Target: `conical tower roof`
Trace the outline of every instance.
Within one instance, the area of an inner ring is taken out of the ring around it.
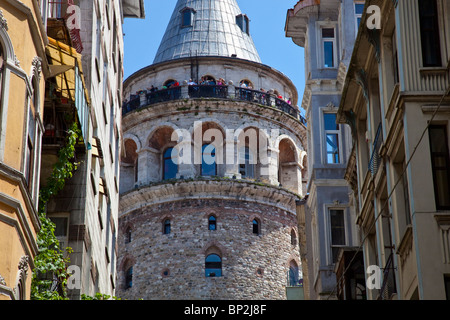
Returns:
[[[155,58],[154,63],[158,63],[174,59],[199,56],[221,56],[230,57],[234,55],[238,58],[252,61],[260,63],[261,61],[248,30],[248,18],[240,10],[235,0],[178,0],[171,18]]]

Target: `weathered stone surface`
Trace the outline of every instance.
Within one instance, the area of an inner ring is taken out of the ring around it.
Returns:
[[[237,200],[201,199],[190,199],[150,205],[136,210],[120,217],[119,256],[119,279],[118,296],[128,299],[284,299],[289,263],[293,260],[300,266],[299,247],[291,244],[291,232],[293,228],[298,235],[296,215],[291,212],[266,205]],[[205,254],[212,247],[222,256],[222,266],[223,276],[214,278],[205,277]],[[136,261],[133,267],[133,287],[125,290],[123,286],[125,273],[130,260]],[[208,230],[208,216],[213,213],[217,218],[217,231]],[[256,216],[261,222],[261,235],[253,235],[252,222]],[[168,216],[171,220],[171,234],[163,234],[163,222]],[[132,231],[132,240],[127,244],[124,236],[129,227]],[[166,270],[170,274],[166,277],[162,272]],[[258,269],[262,269],[262,275],[258,275]]]

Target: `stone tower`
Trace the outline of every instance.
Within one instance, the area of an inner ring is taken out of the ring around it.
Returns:
[[[297,205],[305,190],[304,173],[306,169],[306,123],[297,110],[297,90],[286,76],[261,62],[250,35],[250,20],[239,8],[235,0],[178,0],[153,64],[134,73],[124,82],[123,131],[125,152],[121,163],[120,194],[118,281],[117,296],[130,299],[287,299],[287,289],[298,287],[301,277]]]

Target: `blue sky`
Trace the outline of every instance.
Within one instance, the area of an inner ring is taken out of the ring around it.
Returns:
[[[299,105],[302,100],[305,82],[304,65],[304,49],[292,43],[292,39],[286,37],[284,29],[287,11],[296,4],[298,0],[236,0],[242,12],[248,15],[251,21],[250,32],[263,64],[269,65],[288,76],[296,87],[299,94]],[[124,28],[124,65],[125,79],[138,70],[151,64],[161,41],[177,0],[145,0],[145,8],[146,16],[145,20],[137,19],[125,19]]]

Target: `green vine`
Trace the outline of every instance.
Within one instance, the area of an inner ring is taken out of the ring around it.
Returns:
[[[41,228],[37,236],[37,242],[39,251],[34,261],[35,267],[32,278],[31,295],[31,300],[63,300],[67,299],[67,281],[70,275],[67,270],[67,265],[69,261],[68,255],[72,252],[72,248],[66,248],[65,253],[59,249],[59,242],[54,233],[55,225],[46,215],[46,206],[51,197],[57,195],[64,187],[67,180],[71,178],[78,167],[78,163],[74,163],[75,153],[75,147],[81,134],[78,124],[74,122],[67,132],[66,142],[64,146],[59,150],[57,163],[54,165],[52,173],[48,179],[45,187],[41,188],[39,195],[39,202],[38,213],[41,224]]]

